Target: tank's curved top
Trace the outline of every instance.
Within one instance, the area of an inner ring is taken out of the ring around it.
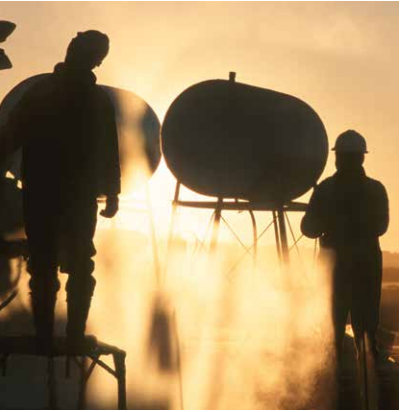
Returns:
[[[114,107],[119,142],[120,162],[122,177],[122,193],[130,193],[135,189],[144,184],[149,177],[154,173],[158,166],[161,158],[160,143],[160,125],[158,117],[151,107],[141,98],[133,92],[105,85],[99,85],[108,96]],[[4,98],[0,104],[0,126],[6,123],[10,114],[27,91],[40,81],[51,75],[50,73],[44,73],[27,78],[14,87]],[[19,150],[6,161],[5,169],[9,171],[20,180],[20,172],[21,154]]]
[[[128,194],[145,184],[158,167],[161,158],[160,143],[160,124],[156,114],[146,102],[133,92],[104,85],[100,85],[113,104],[118,134],[121,174],[122,195]],[[17,185],[17,181],[21,179],[21,150],[17,150],[0,165],[0,217],[0,237],[23,229],[22,206],[22,191]],[[48,77],[51,73],[44,73],[25,79],[13,88],[0,103],[0,127],[7,123],[10,114],[28,90],[38,82]],[[9,172],[16,178],[14,179],[5,178]]]
[[[282,203],[295,199],[309,190],[317,181],[325,166],[328,153],[328,142],[324,125],[315,111],[307,104],[298,98],[275,91],[226,80],[208,80],[189,87],[176,98],[169,108],[162,126],[162,149],[168,166],[179,181],[191,189],[205,195]]]

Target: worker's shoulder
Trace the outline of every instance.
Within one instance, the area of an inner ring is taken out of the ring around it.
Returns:
[[[99,102],[103,104],[113,108],[113,106],[111,98],[110,98],[108,93],[104,88],[102,85],[95,84],[94,91],[95,89],[96,96]]]
[[[379,181],[370,177],[366,176],[366,183],[371,190],[378,192],[386,192],[385,186]]]
[[[323,180],[316,186],[315,191],[322,192],[324,192],[332,189],[334,185],[335,179],[334,175],[329,177],[328,177]]]

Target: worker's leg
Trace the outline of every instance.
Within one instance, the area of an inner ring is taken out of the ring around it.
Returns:
[[[34,323],[39,346],[46,351],[50,350],[54,326],[54,316],[57,292],[60,286],[57,274],[57,242],[56,231],[49,224],[46,220],[37,218],[35,222],[26,222],[29,250],[28,272],[30,273],[31,277],[29,284],[31,291],[31,301]]]
[[[96,282],[92,274],[94,270],[94,263],[92,259],[96,252],[93,243],[93,238],[95,233],[97,216],[97,206],[96,199],[90,199],[85,202],[81,201],[69,212],[67,221],[69,226],[65,228],[64,235],[63,246],[65,254],[65,258],[61,266],[61,270],[69,273],[69,278],[66,286],[68,310],[67,337],[70,343],[78,343],[82,342],[85,335],[86,324],[89,313],[90,306]],[[75,211],[72,215],[71,211]]]
[[[333,311],[333,317],[335,340],[335,345],[337,358],[338,362],[341,362],[343,351],[345,332],[346,325],[349,312],[349,306],[346,298],[338,293],[334,296]]]
[[[82,268],[72,269],[66,286],[68,311],[67,316],[68,319],[66,332],[67,336],[70,340],[80,340],[85,337],[86,324],[89,314],[90,306],[96,283],[94,277],[90,275],[91,271],[86,271]]]
[[[46,352],[50,348],[54,329],[55,308],[57,292],[59,290],[60,284],[57,277],[57,269],[46,264],[39,263],[39,265],[32,262],[30,269],[31,278],[29,284],[31,291],[31,303],[35,328],[39,346],[43,346]],[[36,260],[34,254],[32,254],[30,259],[33,261]]]
[[[336,351],[338,363],[340,364],[342,357],[345,331],[347,320],[350,309],[350,286],[347,275],[347,266],[344,261],[338,260],[335,264],[333,275],[333,291],[332,310],[334,330]]]
[[[357,345],[364,336],[364,333],[367,333],[368,340],[372,354],[376,357],[378,353],[377,336],[377,330],[379,325],[380,315],[379,317],[380,308],[382,273],[382,260],[381,251],[377,250],[373,250],[366,254],[366,258],[360,262],[355,273],[353,288],[353,298],[351,315],[352,319],[352,324]]]

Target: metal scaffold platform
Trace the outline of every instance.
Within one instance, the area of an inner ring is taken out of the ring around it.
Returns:
[[[88,381],[95,367],[99,366],[117,379],[117,391],[118,409],[126,409],[126,368],[125,364],[126,352],[118,348],[99,341],[93,336],[86,336],[85,344],[79,349],[71,350],[68,346],[65,337],[55,337],[53,343],[53,349],[51,354],[46,353],[37,347],[35,336],[0,336],[0,366],[3,378],[7,375],[7,362],[11,356],[19,356],[24,355],[46,357],[48,361],[47,377],[48,391],[48,409],[57,409],[56,383],[55,374],[55,357],[66,357],[65,369],[66,377],[70,378],[70,370],[71,362],[74,362],[78,367],[80,372],[79,385],[79,393],[77,403],[77,409],[85,409],[86,405],[86,390]],[[111,367],[100,358],[104,356],[113,356],[114,369]]]

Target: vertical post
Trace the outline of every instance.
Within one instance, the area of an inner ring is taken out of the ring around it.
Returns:
[[[181,183],[177,181],[175,190],[174,199],[172,203],[172,208],[170,225],[169,230],[168,247],[168,251],[171,244],[173,238],[173,234],[175,219],[177,211],[177,205],[179,198],[180,191],[180,187]]]
[[[251,219],[252,223],[253,235],[253,264],[251,282],[252,287],[252,291],[254,291],[255,280],[256,276],[257,260],[257,247],[258,239],[257,224],[255,216],[251,207],[249,208],[249,212]]]
[[[289,251],[287,238],[286,227],[285,219],[284,214],[283,207],[280,207],[277,212],[278,214],[279,232],[280,238],[281,250],[283,262],[286,265],[290,264],[289,263]]]
[[[174,228],[177,210],[178,205],[177,204],[179,199],[180,191],[180,187],[181,183],[177,180],[175,190],[174,199],[172,203],[172,207],[170,224],[167,245],[166,256],[164,272],[165,277],[168,271],[168,265],[170,250],[172,245],[174,234]]]
[[[222,198],[218,198],[217,206],[215,210],[214,220],[213,225],[213,229],[211,241],[210,246],[210,250],[211,252],[215,252],[218,240],[220,222],[221,218],[222,208],[222,203],[223,199]]]
[[[256,268],[257,258],[257,246],[258,240],[257,225],[256,221],[255,216],[252,209],[250,207],[249,212],[251,218],[253,233],[253,270],[254,272]]]
[[[151,233],[151,237],[153,256],[155,274],[158,285],[160,284],[160,267],[158,249],[157,240],[154,221],[151,202],[150,197],[149,185],[147,182],[147,205],[149,216],[150,229]]]
[[[80,410],[86,409],[86,397],[87,381],[86,374],[87,364],[87,360],[85,356],[83,356],[81,360],[80,367],[80,374],[79,387],[78,408]]]
[[[51,355],[48,358],[48,371],[47,375],[48,381],[48,387],[49,405],[49,409],[53,410],[57,409],[57,402],[56,391],[55,376],[54,363],[54,359]]]
[[[272,211],[273,219],[274,229],[276,245],[277,253],[279,262],[282,262],[281,243],[280,245],[279,233],[277,217],[276,209]]]
[[[118,388],[118,410],[127,410],[126,387],[126,372],[125,361],[126,353],[122,351],[117,352],[113,353],[113,357],[115,368],[117,378]]]

